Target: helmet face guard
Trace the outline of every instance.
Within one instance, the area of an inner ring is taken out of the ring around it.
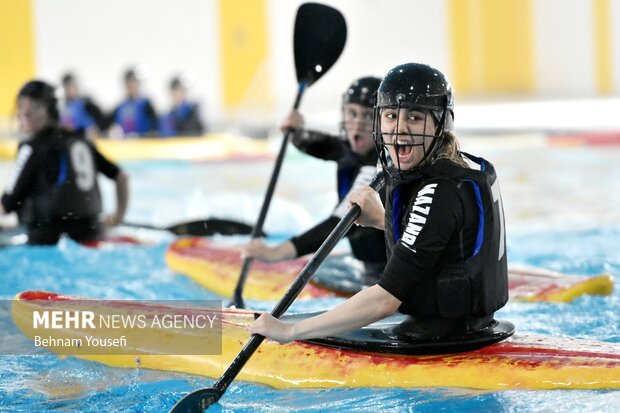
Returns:
[[[398,66],[390,71],[383,80],[377,92],[377,103],[374,110],[373,127],[373,137],[383,168],[394,178],[402,178],[405,173],[415,173],[428,164],[435,154],[443,139],[444,131],[452,129],[452,121],[454,104],[451,86],[446,77],[437,70],[427,65],[412,63]],[[393,147],[396,153],[402,147],[417,147],[422,149],[423,157],[410,171],[403,171],[397,158],[390,163],[388,147]],[[401,111],[421,113],[424,117],[422,133],[414,133],[404,132],[400,130]],[[392,132],[382,132],[381,123],[382,113],[389,108],[396,111],[396,126]],[[426,132],[430,114],[435,126],[433,134]]]

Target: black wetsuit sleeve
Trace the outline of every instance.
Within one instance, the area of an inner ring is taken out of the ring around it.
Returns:
[[[147,100],[145,104],[145,108],[148,120],[149,120],[150,131],[152,132],[156,132],[158,128],[158,117],[156,112],[150,100]]]
[[[21,207],[21,203],[27,198],[34,188],[38,171],[41,165],[45,165],[44,159],[42,159],[40,151],[35,150],[30,144],[24,144],[20,146],[16,160],[16,168],[12,177],[8,184],[6,191],[2,197],[2,206],[6,212],[11,212],[17,210]]]
[[[291,239],[291,241],[295,247],[298,257],[314,252],[318,249],[340,221],[337,217],[331,216],[330,217],[308,230],[302,234]]]
[[[459,240],[453,237],[460,237],[464,219],[464,205],[453,182],[441,181],[437,185],[432,196],[432,202],[428,204],[429,195],[421,199],[420,194],[424,189],[419,191],[415,201],[416,206],[410,205],[407,212],[406,226],[402,230],[402,237],[397,243],[380,279],[379,285],[399,300],[404,301],[413,295],[413,291],[418,283],[423,279],[434,276],[433,271],[439,259],[445,260],[460,254],[459,249],[446,254],[446,248],[450,242],[451,247],[460,245]]]
[[[85,109],[87,113],[91,116],[100,130],[104,130],[108,126],[107,121],[105,116],[99,107],[89,98],[84,98],[85,105]]]
[[[117,165],[109,160],[100,153],[95,147],[91,145],[91,148],[93,152],[97,169],[100,172],[110,179],[115,180],[121,170]]]
[[[201,120],[199,106],[196,104],[194,104],[189,115],[187,119],[183,119],[178,126],[178,132],[183,135],[189,135],[187,136],[197,135],[201,135],[204,131],[204,127]]]
[[[320,132],[307,130],[296,130],[293,139],[293,143],[298,149],[307,154],[320,159],[335,161],[339,160],[345,154],[345,145],[340,138]]]
[[[101,127],[101,130],[104,131],[111,127],[115,122],[116,121],[116,117],[117,111],[118,111],[120,106],[115,107],[112,111],[107,113],[107,115],[104,115],[103,120]]]

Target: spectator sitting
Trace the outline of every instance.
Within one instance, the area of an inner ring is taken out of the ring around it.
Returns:
[[[75,75],[71,73],[66,73],[62,78],[62,83],[64,94],[64,100],[60,106],[60,120],[61,126],[68,130],[79,131],[83,131],[87,138],[91,140],[100,136],[100,131],[105,129],[105,118],[99,107],[87,96],[81,96],[79,86]]]
[[[112,125],[109,131],[109,137],[134,137],[151,136],[157,134],[157,115],[149,99],[140,94],[140,79],[136,69],[128,69],[125,73],[124,80],[127,96],[125,100],[116,107],[111,116],[111,121]]]
[[[199,113],[199,108],[197,103],[188,101],[187,96],[187,86],[185,81],[179,76],[172,78],[170,85],[170,91],[172,102],[172,109],[160,119],[159,132],[161,136],[202,136],[204,129]]]

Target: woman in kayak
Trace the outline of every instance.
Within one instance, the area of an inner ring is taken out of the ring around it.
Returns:
[[[296,258],[316,251],[348,210],[349,204],[348,195],[353,189],[369,184],[376,173],[377,157],[372,135],[372,122],[375,94],[381,80],[374,77],[363,77],[353,82],[343,95],[342,102],[343,121],[342,126],[342,136],[332,136],[324,133],[304,129],[304,119],[298,111],[292,111],[282,124],[282,130],[294,129],[293,143],[296,147],[306,153],[320,159],[338,162],[337,174],[339,203],[330,217],[303,233],[275,246],[269,246],[257,238],[245,247],[245,254],[267,262],[273,262]],[[374,228],[353,227],[347,235],[350,242],[353,256],[364,264],[362,279],[369,284],[375,284],[386,263],[385,246],[379,247],[384,241],[383,231]]]
[[[295,323],[286,323],[264,314],[253,325],[250,331],[282,342],[328,336],[357,329],[400,311],[410,317],[393,331],[395,336],[410,340],[438,340],[457,337],[492,325],[494,313],[508,301],[508,288],[503,211],[499,188],[493,166],[487,161],[460,152],[453,130],[454,103],[452,89],[448,80],[441,72],[427,65],[410,63],[395,67],[383,79],[378,90],[374,127],[374,136],[387,182],[387,201],[384,208],[378,195],[369,187],[362,187],[350,195],[350,202],[358,204],[362,211],[357,224],[385,230],[389,258],[378,284],[363,290],[336,308],[317,316]]]
[[[62,233],[66,233],[73,239],[79,242],[93,241],[101,237],[103,230],[99,215],[103,208],[97,182],[98,171],[115,181],[117,200],[115,213],[104,220],[103,226],[119,224],[123,220],[128,200],[128,176],[100,154],[81,132],[73,132],[59,128],[59,115],[54,87],[44,82],[35,80],[25,84],[18,93],[18,116],[21,131],[28,136],[19,146],[16,162],[16,168],[1,200],[0,213],[17,211],[21,225],[26,224],[29,244],[55,244]]]

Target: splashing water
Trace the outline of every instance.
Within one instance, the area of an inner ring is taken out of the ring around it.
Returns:
[[[526,148],[506,150],[490,145],[477,148],[477,153],[493,161],[500,176],[506,211],[509,262],[532,265],[569,273],[592,275],[609,271],[620,284],[620,191],[616,190],[620,177],[617,166],[620,156],[619,148]],[[216,299],[221,298],[167,269],[163,259],[167,242],[164,238],[151,245],[88,249],[65,239],[56,247],[16,247],[0,249],[0,299],[8,300],[19,291],[39,289],[102,299]],[[213,383],[212,379],[167,372],[113,368],[73,358],[62,358],[43,352],[38,356],[2,356],[0,374],[0,411],[165,412],[188,391]],[[282,390],[236,381],[213,411],[341,412],[468,411],[543,412],[615,412],[620,401],[619,391],[477,391],[462,389],[365,389]],[[204,216],[216,216],[254,222],[272,166],[269,162],[201,164],[177,162],[137,162],[124,165],[132,177],[132,200],[129,220],[165,225]],[[510,303],[496,315],[514,322],[519,332],[620,342],[620,294],[617,288],[610,297],[584,296],[569,304],[543,303]],[[285,163],[266,224],[268,233],[283,235],[297,233],[330,214],[335,201],[335,171],[333,165],[295,155]],[[333,297],[294,304],[292,311],[310,311],[328,308],[342,301]],[[253,308],[270,310],[273,303],[248,302]],[[1,325],[4,334],[19,336],[10,326]],[[12,165],[0,163],[0,177]],[[112,189],[104,184],[104,194],[109,201]]]

